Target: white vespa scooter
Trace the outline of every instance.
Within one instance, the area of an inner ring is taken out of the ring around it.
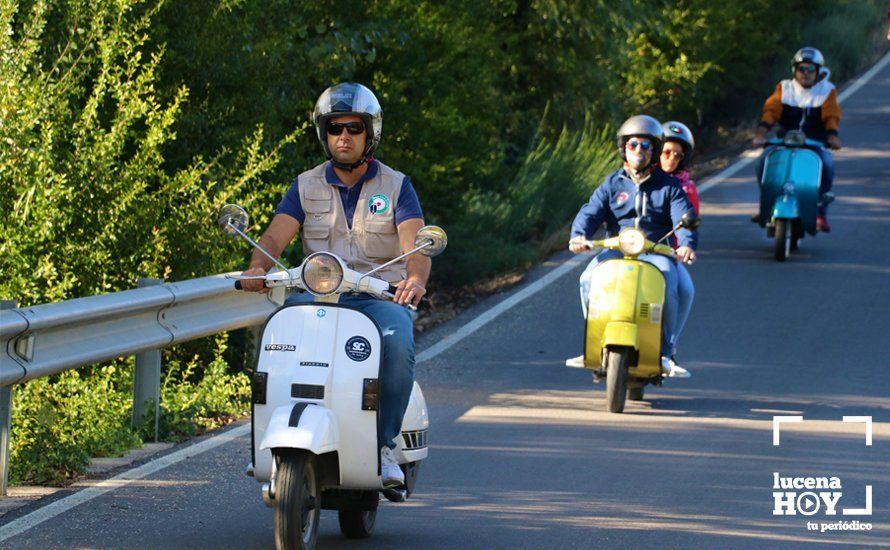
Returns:
[[[235,279],[263,279],[267,287],[302,288],[315,296],[315,302],[281,307],[270,316],[263,328],[256,371],[252,374],[252,463],[246,472],[261,483],[263,500],[274,512],[276,548],[314,548],[321,509],[338,509],[341,532],[348,538],[370,537],[374,527],[380,491],[391,501],[403,501],[412,493],[421,461],[427,457],[428,410],[419,384],[414,384],[395,452],[407,480],[402,488],[384,489],[380,474],[378,438],[378,384],[382,355],[382,335],[376,323],[366,314],[337,303],[341,293],[364,292],[381,299],[392,299],[395,288],[385,281],[371,276],[378,268],[364,275],[352,270],[336,255],[322,251],[308,256],[298,268],[287,269],[245,234],[249,215],[238,205],[226,205],[220,212],[218,223],[227,233],[240,235],[283,269],[263,276],[240,276]],[[431,256],[441,253],[448,241],[444,231],[434,225],[420,229],[413,250],[384,265],[388,265],[416,251]]]

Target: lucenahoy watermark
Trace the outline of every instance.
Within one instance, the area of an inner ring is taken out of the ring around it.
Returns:
[[[820,512],[826,516],[836,516],[839,509],[842,515],[872,515],[872,485],[865,485],[865,508],[838,507],[838,503],[844,495],[842,481],[837,476],[823,477],[786,477],[777,472],[773,472],[773,492],[774,504],[773,515],[788,516],[800,515],[813,516]],[[807,522],[808,530],[831,531],[870,531],[873,526],[869,523],[857,521],[819,522]]]

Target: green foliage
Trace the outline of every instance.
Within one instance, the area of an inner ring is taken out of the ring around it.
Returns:
[[[541,246],[554,234],[562,230],[603,179],[616,168],[617,156],[611,127],[600,128],[589,114],[580,130],[572,132],[565,127],[555,139],[544,138],[539,131],[533,148],[520,167],[510,187],[501,193],[494,190],[481,191],[466,203],[466,210],[452,231],[451,240],[460,242],[461,246],[447,249],[436,269],[453,284],[467,283],[530,263],[548,251]],[[458,267],[472,264],[475,268],[466,272]]]
[[[246,374],[240,372],[233,374],[229,373],[227,364],[222,358],[227,346],[227,335],[220,335],[215,338],[214,350],[216,358],[203,368],[198,356],[194,356],[186,363],[174,358],[166,362],[162,385],[159,424],[159,437],[166,440],[177,441],[226,424],[250,412],[250,383]],[[140,433],[147,437],[153,434],[153,422],[148,419],[140,428]]]
[[[91,371],[70,371],[52,378],[38,379],[15,388],[13,401],[12,430],[10,454],[10,479],[12,483],[63,484],[84,470],[91,456],[117,456],[142,441],[129,429],[130,415],[132,370],[121,365],[96,368]]]

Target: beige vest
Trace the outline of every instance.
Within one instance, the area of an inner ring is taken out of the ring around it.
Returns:
[[[347,223],[344,208],[337,189],[325,181],[326,162],[298,176],[298,187],[301,204],[306,215],[300,231],[303,249],[306,255],[320,251],[328,251],[340,256],[351,269],[364,273],[402,254],[394,219],[394,212],[405,175],[378,162],[378,172],[375,177],[364,182],[350,229]],[[406,264],[403,260],[376,272],[375,276],[393,283],[406,278]]]

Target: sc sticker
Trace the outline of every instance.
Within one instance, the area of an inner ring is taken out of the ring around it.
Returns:
[[[347,341],[345,347],[345,351],[348,357],[354,361],[359,362],[366,360],[371,354],[372,349],[369,341],[365,338],[361,336],[354,336]]]

